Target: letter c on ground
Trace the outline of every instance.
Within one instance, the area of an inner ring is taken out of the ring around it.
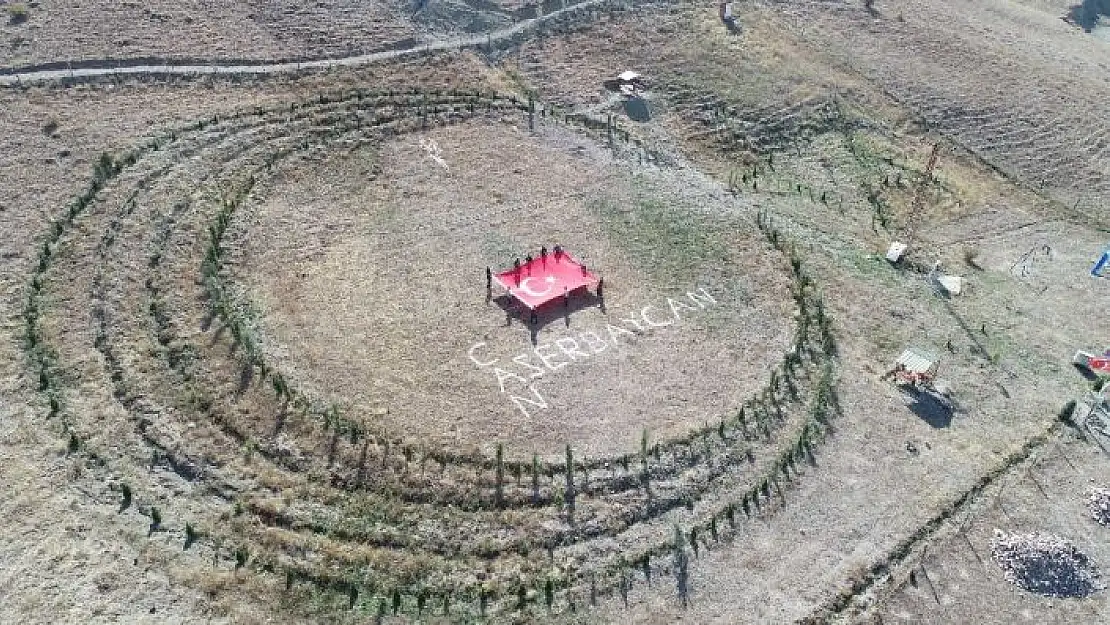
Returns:
[[[485,346],[486,342],[479,342],[470,347],[468,354],[469,358],[480,368],[490,366],[498,362],[498,358],[484,362],[480,361],[475,357],[474,352],[479,349]]]

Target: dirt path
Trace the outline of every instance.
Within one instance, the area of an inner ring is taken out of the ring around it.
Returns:
[[[314,59],[305,61],[250,64],[155,64],[122,60],[87,60],[79,63],[85,67],[61,69],[37,69],[33,67],[17,73],[0,75],[0,86],[7,87],[69,79],[84,80],[118,76],[143,75],[267,75],[344,67],[355,67],[438,52],[468,49],[490,49],[517,42],[517,38],[531,33],[545,23],[575,15],[586,10],[606,5],[625,5],[611,0],[585,0],[544,15],[483,35],[439,41],[408,48],[337,58]]]

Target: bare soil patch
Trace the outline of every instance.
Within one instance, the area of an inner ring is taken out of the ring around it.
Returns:
[[[786,350],[792,329],[785,263],[758,235],[748,213],[709,181],[616,163],[600,147],[557,128],[532,136],[518,124],[469,123],[410,136],[375,150],[365,148],[291,166],[264,196],[243,229],[239,273],[258,309],[269,349],[297,383],[305,383],[345,409],[405,432],[445,444],[483,447],[502,441],[514,451],[555,455],[568,443],[590,455],[633,450],[644,430],[665,439],[721,418],[759,388]],[[500,268],[559,242],[605,278],[604,299],[545,309],[538,327],[529,327],[526,314],[485,297],[484,267]],[[425,147],[436,144],[448,169],[431,160]],[[509,399],[514,396],[543,401],[548,408]],[[636,333],[610,332],[609,325]],[[704,304],[686,294],[703,294]]]

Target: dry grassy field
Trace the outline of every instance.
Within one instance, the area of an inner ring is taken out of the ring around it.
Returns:
[[[1100,523],[1096,488],[1110,488],[1109,436],[1087,414],[1093,384],[1071,365],[1072,353],[1110,348],[1110,281],[1088,274],[1110,239],[1110,43],[1064,20],[1072,6],[1051,0],[737,2],[738,32],[728,32],[714,7],[681,3],[541,2],[96,3],[66,6],[44,1],[3,5],[0,71],[156,63],[258,63],[343,57],[435,43],[449,48],[348,67],[250,74],[32,77],[0,90],[0,549],[0,623],[923,623],[1102,622],[1110,618],[1110,500]],[[604,293],[577,294],[539,310],[536,320],[485,277],[558,243],[604,279]],[[944,394],[902,389],[883,376],[908,347],[935,355]],[[644,75],[650,119],[633,119],[605,81],[630,68]],[[964,278],[958,296],[937,291],[931,268]],[[900,263],[883,258],[894,239],[912,244]],[[445,41],[488,34],[488,44],[451,49]]]

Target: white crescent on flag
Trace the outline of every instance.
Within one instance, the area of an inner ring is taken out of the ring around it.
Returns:
[[[528,284],[535,278],[531,277],[524,278],[519,285],[519,289],[529,296],[532,297],[542,297],[550,293],[556,280],[554,276],[548,276],[543,280],[547,283],[547,287],[542,291],[537,291],[531,288]]]

